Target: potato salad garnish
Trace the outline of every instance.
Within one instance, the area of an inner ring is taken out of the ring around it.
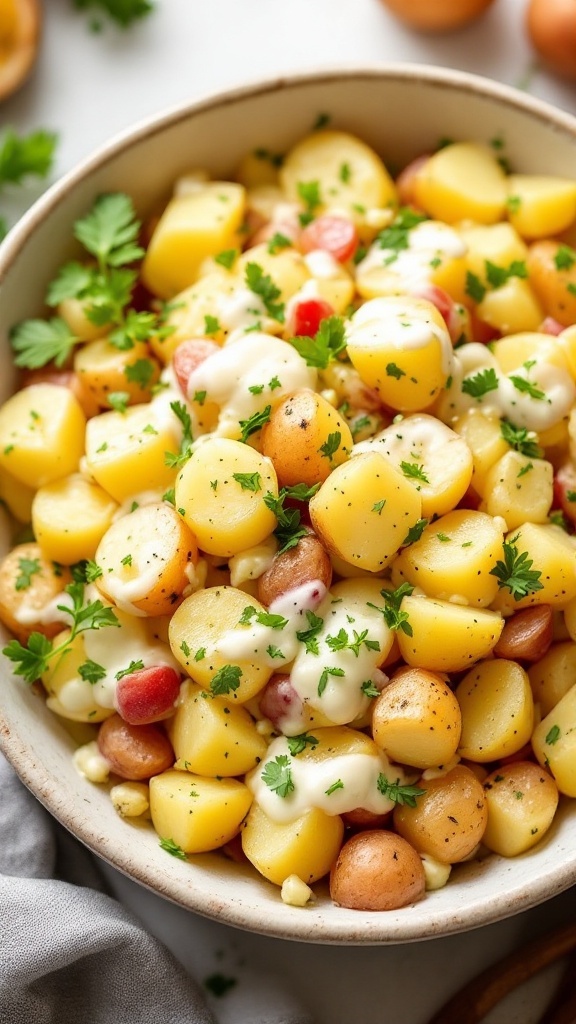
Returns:
[[[192,165],[175,183],[166,206],[137,212],[127,193],[99,195],[72,227],[78,250],[46,289],[46,315],[14,325],[11,340],[21,387],[0,407],[0,494],[12,521],[12,548],[0,564],[0,619],[14,636],[3,649],[16,685],[35,684],[56,716],[82,723],[88,733],[75,762],[89,784],[106,786],[127,831],[136,817],[149,816],[162,850],[183,861],[216,849],[278,886],[278,898],[303,909],[314,902],[314,883],[327,876],[334,903],[363,911],[399,910],[446,884],[458,886],[458,865],[475,857],[524,855],[548,833],[560,799],[576,793],[576,181],[528,175],[502,161],[504,142],[449,141],[391,175],[383,158],[361,139],[329,125],[311,131],[281,155],[258,147],[223,181]]]

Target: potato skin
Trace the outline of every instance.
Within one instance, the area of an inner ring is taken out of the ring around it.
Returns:
[[[334,468],[348,459],[353,445],[352,435],[346,422],[336,409],[320,395],[310,390],[302,389],[287,396],[273,411],[269,421],[262,430],[262,451],[274,464],[280,486],[292,486],[302,482],[310,486],[325,481]],[[328,442],[329,436],[338,441],[336,448],[328,457],[321,449]]]
[[[330,895],[335,904],[355,910],[381,911],[398,909],[416,901],[425,894],[425,876],[421,858],[413,847],[399,835],[385,830],[372,830],[358,833],[350,838],[343,846],[331,872],[330,881]]]
[[[462,861],[472,853],[482,838],[486,825],[488,814],[484,791],[481,783],[473,772],[465,766],[459,764],[446,774],[428,780],[420,779],[417,785],[426,792],[419,796],[415,807],[397,804],[393,814],[394,828],[421,853],[428,854],[442,863],[451,864]]]
[[[44,555],[39,545],[34,542],[27,542],[16,546],[5,557],[0,564],[0,619],[21,643],[27,643],[30,634],[35,631],[41,633],[50,638],[56,636],[64,628],[62,619],[47,623],[42,622],[42,610],[73,580],[68,569],[64,567],[56,567],[53,562]],[[23,586],[19,580],[22,575],[22,562],[31,562],[36,567],[30,576],[28,586]],[[19,621],[19,613],[24,609],[29,612],[38,611],[38,621],[30,621],[31,615],[26,616],[29,620],[27,624]]]
[[[154,724],[133,726],[127,723],[118,715],[113,715],[101,725],[98,735],[98,746],[101,753],[109,762],[113,772],[123,778],[134,781],[142,781],[170,769],[174,761],[174,754],[169,739],[160,727]]]
[[[332,566],[328,553],[320,541],[313,534],[301,538],[295,547],[276,556],[272,564],[258,580],[258,599],[267,607],[277,598],[288,591],[308,582],[319,580],[329,589],[332,579]]]

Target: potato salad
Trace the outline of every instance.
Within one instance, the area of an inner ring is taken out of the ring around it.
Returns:
[[[372,146],[329,123],[313,128],[283,154],[263,148],[247,153],[226,181],[193,166],[174,183],[169,201],[139,215],[127,193],[100,194],[74,225],[77,257],[62,267],[46,292],[46,315],[14,325],[11,341],[21,386],[0,408],[0,494],[10,519],[13,545],[0,564],[0,619],[12,636],[3,649],[15,685],[29,684],[80,740],[73,760],[88,782],[106,787],[125,823],[148,817],[165,852],[183,860],[214,849],[253,868],[293,906],[314,901],[314,883],[326,876],[333,902],[352,909],[382,911],[408,906],[448,882],[454,865],[490,854],[513,858],[545,840],[560,802],[576,794],[576,181],[526,174],[506,161],[506,140],[445,140],[394,174]]]

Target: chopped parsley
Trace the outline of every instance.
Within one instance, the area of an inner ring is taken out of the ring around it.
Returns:
[[[292,778],[290,758],[286,755],[278,755],[275,759],[270,761],[265,764],[261,774],[262,781],[274,792],[280,797],[284,798],[294,791],[294,783]]]
[[[336,360],[346,347],[344,324],[342,317],[336,316],[330,316],[322,320],[314,338],[306,336],[298,336],[291,338],[290,342],[308,365],[322,369],[326,369],[331,361]]]
[[[380,773],[377,780],[377,787],[380,793],[387,797],[391,800],[400,805],[406,805],[412,807],[416,807],[417,803],[417,798],[425,793],[425,790],[414,785],[404,784],[400,784],[399,777],[394,782],[390,782],[384,774]]]
[[[238,666],[227,664],[220,668],[215,674],[210,682],[210,689],[213,695],[225,695],[237,690],[240,685],[240,680],[243,674],[242,669]]]
[[[260,265],[254,262],[248,262],[245,269],[245,282],[247,286],[254,294],[258,295],[270,317],[280,322],[284,322],[284,313],[285,305],[276,301],[281,296],[281,291],[269,275],[265,273]]]
[[[16,578],[14,586],[16,591],[23,591],[29,589],[32,583],[32,577],[41,573],[41,565],[39,559],[29,559],[25,557],[18,558],[18,574]]]
[[[396,590],[382,589],[380,593],[384,599],[384,607],[380,607],[368,601],[368,605],[383,614],[386,625],[393,631],[400,630],[409,636],[413,636],[413,630],[410,624],[407,612],[401,610],[401,605],[404,597],[412,594],[414,587],[404,581]]]
[[[504,561],[498,560],[489,573],[497,578],[499,587],[508,589],[516,601],[520,600],[530,594],[543,589],[543,585],[540,581],[541,571],[532,569],[533,561],[526,552],[519,553],[515,543],[519,536],[519,533],[510,541],[504,541],[503,547],[504,555]]]
[[[490,367],[480,371],[473,375],[463,379],[461,386],[462,392],[470,396],[479,400],[490,392],[498,389],[499,383],[498,377],[494,368]]]

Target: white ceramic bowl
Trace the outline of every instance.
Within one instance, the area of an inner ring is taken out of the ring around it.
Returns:
[[[459,72],[407,65],[366,67],[306,74],[251,85],[158,116],[116,139],[49,190],[17,226],[0,249],[0,299],[1,389],[7,397],[15,380],[10,365],[8,333],[12,324],[41,313],[46,286],[70,252],[73,222],[89,208],[98,194],[119,189],[130,193],[142,214],[161,196],[167,195],[174,178],[192,166],[207,166],[216,176],[230,174],[242,154],[261,145],[280,152],[308,131],[320,113],[330,114],[334,126],[352,131],[374,146],[393,169],[448,137],[463,140],[504,140],[506,155],[519,171],[573,176],[576,165],[576,120],[520,93]],[[21,681],[2,680],[0,746],[24,782],[55,817],[94,852],[133,879],[186,908],[231,925],[275,936],[311,942],[366,944],[394,943],[444,935],[490,923],[531,907],[563,891],[576,881],[576,803],[563,807],[551,832],[533,851],[511,861],[497,856],[456,868],[448,885],[411,907],[390,913],[362,913],[334,907],[322,885],[314,904],[302,910],[282,904],[277,888],[219,855],[201,855],[184,862],[166,855],[151,828],[133,826],[117,816],[105,791],[79,777],[71,762],[73,743],[59,722]]]

